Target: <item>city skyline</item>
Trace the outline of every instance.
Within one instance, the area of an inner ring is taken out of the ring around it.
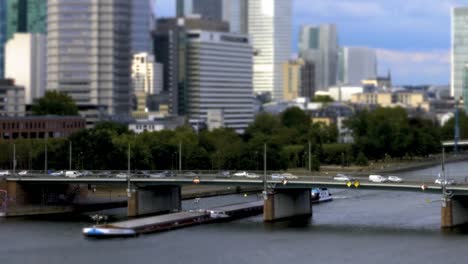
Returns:
[[[452,6],[460,6],[464,3],[459,0],[436,1],[438,0],[386,1],[356,0],[352,1],[334,0],[324,1],[294,0],[293,8],[292,57],[298,53],[297,36],[301,25],[310,24],[335,23],[338,29],[339,42],[341,46],[365,46],[376,49],[378,57],[379,75],[385,75],[390,68],[395,84],[435,84],[448,85],[450,81],[450,11]],[[156,1],[156,14],[160,17],[175,16],[175,0]],[[399,18],[397,23],[391,18]]]

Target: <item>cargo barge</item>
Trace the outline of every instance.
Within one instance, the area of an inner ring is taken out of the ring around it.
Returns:
[[[87,228],[83,228],[82,232],[85,237],[101,238],[124,237],[133,237],[142,234],[158,232],[191,226],[199,224],[204,224],[216,222],[227,221],[260,214],[263,212],[263,201],[256,202],[230,205],[207,210],[189,211],[175,213],[151,217],[136,219],[108,224],[98,225]]]

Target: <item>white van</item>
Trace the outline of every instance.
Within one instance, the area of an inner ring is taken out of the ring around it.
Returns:
[[[82,175],[80,172],[76,171],[66,171],[65,173],[65,177],[74,178],[76,178]]]
[[[369,181],[372,182],[379,182],[377,183],[387,182],[388,180],[388,179],[380,175],[369,175]]]

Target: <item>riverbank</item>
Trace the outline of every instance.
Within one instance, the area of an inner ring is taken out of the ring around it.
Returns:
[[[417,158],[406,160],[394,160],[384,161],[370,162],[369,166],[354,166],[344,167],[331,165],[321,166],[320,174],[328,175],[338,173],[349,173],[358,174],[362,173],[366,174],[371,173],[385,174],[407,172],[411,171],[424,169],[436,166],[441,165],[441,155],[433,155],[427,158]],[[452,163],[464,161],[468,161],[468,153],[464,153],[456,155],[451,154],[446,156],[446,163]]]

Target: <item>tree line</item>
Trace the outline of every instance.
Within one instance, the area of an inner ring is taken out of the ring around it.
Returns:
[[[312,123],[309,114],[296,107],[288,109],[278,116],[265,113],[260,113],[242,136],[231,129],[224,128],[211,131],[203,130],[198,133],[188,126],[178,128],[173,131],[148,132],[136,134],[128,130],[126,126],[109,122],[98,123],[94,129],[82,130],[73,134],[68,139],[20,139],[15,141],[18,169],[26,169],[41,170],[45,168],[45,148],[47,144],[47,168],[52,169],[67,169],[69,165],[69,146],[72,145],[72,168],[82,170],[127,170],[127,150],[131,148],[131,166],[133,170],[162,170],[177,169],[179,165],[179,146],[182,146],[182,170],[263,170],[263,145],[267,144],[267,169],[272,170],[282,170],[298,168],[309,168],[309,142],[310,148],[312,169],[319,170],[320,164],[359,165],[366,165],[369,160],[423,156],[440,152],[441,140],[453,138],[453,121],[449,121],[444,127],[438,126],[436,122],[417,117],[409,118],[405,110],[401,108],[378,108],[372,111],[366,110],[357,112],[344,123],[353,131],[354,144],[338,144],[338,128],[333,124]],[[0,143],[0,166],[6,169],[12,169],[13,149],[12,143],[4,141]],[[468,136],[468,118],[463,112],[461,116],[462,136]]]

